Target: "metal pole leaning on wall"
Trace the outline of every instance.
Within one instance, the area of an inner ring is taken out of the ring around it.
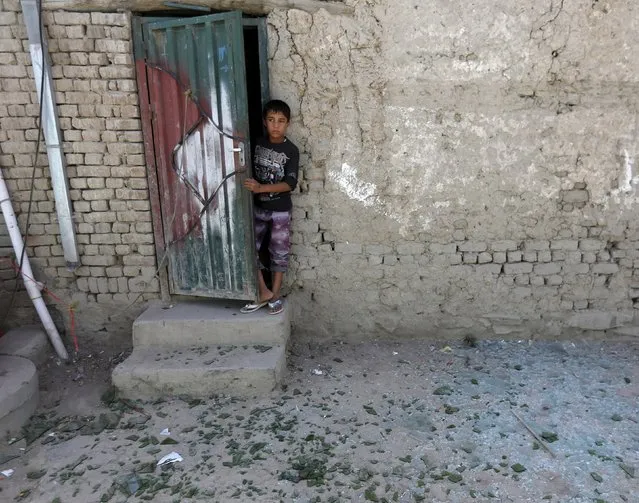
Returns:
[[[68,359],[68,354],[42,297],[40,286],[37,282],[33,280],[34,276],[31,267],[29,259],[27,255],[22,256],[24,245],[23,240],[9,196],[8,190],[1,169],[0,171],[0,205],[14,250],[17,257],[23,257],[21,272],[24,283],[29,296],[32,301],[52,344],[60,358],[66,360]]]
[[[21,0],[23,14],[28,35],[33,72],[38,96],[42,103],[42,127],[47,147],[48,160],[63,251],[66,264],[69,269],[75,269],[80,264],[67,179],[65,158],[62,149],[62,142],[53,87],[47,44],[42,32],[41,12],[39,7],[38,0]],[[44,79],[41,77],[44,70]]]

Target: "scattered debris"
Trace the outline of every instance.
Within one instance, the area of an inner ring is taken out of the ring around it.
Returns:
[[[367,405],[363,405],[363,408],[368,414],[377,416],[378,414],[376,410],[371,406]]]
[[[446,404],[444,406],[444,412],[447,414],[453,414],[459,411],[460,409],[457,407]]]
[[[31,494],[31,490],[29,489],[21,489],[15,499],[17,501],[21,501],[25,499]]]
[[[540,437],[515,411],[511,409],[511,412],[519,421],[533,436],[537,441],[546,451],[550,453],[552,457],[556,457],[553,451],[545,443],[542,439],[552,442],[557,441],[557,435],[553,433],[547,432],[543,432]]]
[[[0,453],[0,461],[20,457],[21,475],[3,484],[1,499],[58,503],[69,501],[121,502],[126,501],[300,501],[315,502],[364,501],[382,502],[439,501],[549,501],[550,488],[539,483],[541,470],[549,470],[572,485],[587,484],[594,492],[592,499],[631,501],[636,465],[628,450],[638,447],[632,433],[607,419],[616,413],[631,425],[635,405],[622,376],[631,374],[639,354],[625,349],[613,366],[601,360],[601,351],[572,350],[569,359],[564,352],[544,351],[544,342],[536,341],[534,346],[485,340],[472,352],[455,345],[452,356],[429,350],[429,345],[394,343],[341,347],[293,357],[287,382],[273,394],[247,399],[216,395],[207,399],[188,397],[166,398],[146,403],[126,403],[114,396],[110,402],[82,415],[55,416],[50,409],[38,419],[53,426],[37,439],[37,447],[20,454],[17,447],[28,446],[26,437]],[[541,459],[535,449],[547,449],[565,430],[539,432],[542,426],[522,420],[542,417],[545,429],[563,428],[578,406],[569,440],[556,444],[557,459]],[[577,376],[579,368],[599,367],[608,364],[591,382]],[[604,419],[586,435],[581,435],[589,410]],[[577,442],[592,456],[584,466],[582,457],[569,455]],[[175,452],[165,455],[178,438],[186,458]],[[601,427],[615,426],[615,441],[611,441]],[[331,379],[313,380],[314,369]],[[396,357],[410,355],[410,366]],[[526,428],[515,426],[508,411]],[[79,457],[62,459],[70,452]],[[538,385],[543,376],[544,393]]]
[[[542,438],[547,441],[547,442],[552,443],[558,440],[558,435],[556,434],[557,433],[545,431],[541,433],[541,438]]]
[[[7,470],[0,471],[0,473],[4,478],[8,478],[12,476],[14,472],[14,469],[5,469]]]
[[[47,469],[40,469],[42,470],[37,470],[28,472],[26,475],[27,479],[31,479],[34,480],[39,479],[44,476],[47,472]]]
[[[621,463],[619,465],[622,470],[631,478],[635,478],[635,468],[627,464]]]
[[[157,462],[157,466],[162,466],[162,465],[174,463],[183,461],[183,458],[176,452],[174,451],[164,456]]]

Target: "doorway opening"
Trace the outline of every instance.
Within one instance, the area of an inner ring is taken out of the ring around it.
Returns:
[[[250,146],[254,146],[258,138],[264,136],[265,132],[263,121],[263,108],[269,98],[268,87],[268,74],[260,64],[266,57],[265,36],[260,37],[259,25],[244,25],[244,41],[246,76],[246,83],[249,113]],[[260,261],[266,268],[262,272],[265,281],[268,288],[272,287],[272,277],[270,273],[270,255],[268,249],[270,241],[270,232],[266,233],[258,254]]]
[[[262,110],[264,105],[268,99],[268,94],[264,92],[260,64],[260,40],[257,26],[244,26],[244,43],[246,82],[249,116],[250,145],[254,145],[256,140],[264,134],[262,115]]]

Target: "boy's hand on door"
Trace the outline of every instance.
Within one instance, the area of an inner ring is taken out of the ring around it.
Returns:
[[[261,184],[254,179],[250,178],[249,178],[244,181],[244,187],[248,189],[250,191],[254,193],[258,193],[262,192],[262,184]]]

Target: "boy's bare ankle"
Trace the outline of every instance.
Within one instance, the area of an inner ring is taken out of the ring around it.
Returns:
[[[275,301],[281,297],[281,293],[279,289],[275,290],[272,290],[271,293],[271,300]]]
[[[269,290],[262,292],[259,293],[259,298],[260,302],[264,302],[269,300],[273,298],[273,293]]]

